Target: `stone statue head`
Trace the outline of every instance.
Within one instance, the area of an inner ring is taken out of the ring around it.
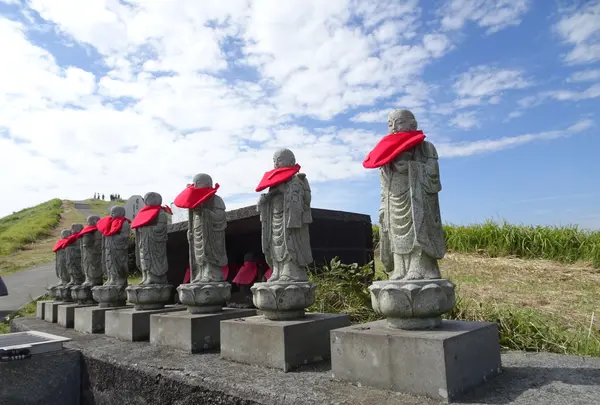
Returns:
[[[70,236],[71,234],[71,230],[69,229],[63,229],[60,234],[61,238],[66,238]]]
[[[406,110],[397,109],[389,113],[388,118],[388,130],[390,134],[398,132],[414,131],[418,129],[418,124],[412,111]]]
[[[96,215],[91,215],[89,216],[88,216],[86,221],[87,223],[87,225],[92,226],[96,225],[97,223],[100,219],[100,217]]]
[[[147,192],[144,197],[144,201],[146,205],[161,205],[162,203],[162,197],[159,193],[153,192]]]
[[[292,167],[296,164],[296,160],[294,155],[292,151],[284,148],[285,149],[280,149],[275,152],[273,156],[274,168],[288,167]]]
[[[82,231],[84,226],[80,223],[73,223],[71,227],[71,232],[73,233],[77,233]]]
[[[111,217],[116,218],[120,217],[124,217],[126,213],[125,208],[122,206],[113,206],[111,209],[110,213]]]
[[[198,188],[213,187],[213,182],[211,177],[207,174],[203,173],[200,173],[195,175],[193,179],[193,183],[194,187]]]

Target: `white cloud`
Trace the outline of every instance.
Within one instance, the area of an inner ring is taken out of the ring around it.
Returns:
[[[555,139],[572,135],[582,132],[592,127],[593,123],[591,120],[583,120],[577,122],[565,130],[559,131],[559,130],[505,137],[497,139],[487,139],[478,141],[453,144],[439,144],[437,147],[440,157],[448,158],[457,157],[464,157],[487,152],[492,152],[501,150],[536,141],[549,140]]]
[[[567,82],[573,82],[596,81],[600,81],[600,69],[590,69],[576,72],[571,75],[567,80]]]
[[[463,97],[468,97],[473,99],[497,96],[506,90],[518,89],[522,89],[532,85],[523,77],[523,73],[519,70],[513,69],[495,69],[488,66],[476,66],[459,76],[454,85],[454,89],[458,96]]]
[[[583,6],[571,13],[563,17],[555,26],[556,30],[562,38],[565,43],[569,44],[574,47],[569,53],[564,56],[564,62],[575,65],[591,63],[600,60],[600,1],[595,1],[583,2]]]
[[[476,116],[476,111],[468,111],[470,112],[461,113],[457,114],[454,118],[449,121],[450,125],[462,129],[468,130],[480,126],[480,123]]]
[[[346,0],[289,0],[234,0],[221,2],[181,0],[166,2],[99,0],[29,0],[23,7],[24,23],[0,17],[0,172],[12,174],[0,177],[0,188],[12,197],[0,200],[0,215],[55,197],[78,199],[90,197],[94,192],[132,194],[159,191],[168,203],[197,172],[207,172],[221,185],[220,194],[234,207],[255,202],[253,190],[264,171],[271,168],[273,150],[289,146],[315,186],[315,206],[326,207],[332,200],[330,182],[357,178],[366,174],[360,163],[372,146],[386,133],[387,114],[394,108],[407,108],[416,113],[421,127],[437,142],[442,132],[433,114],[440,85],[425,79],[425,70],[455,48],[448,37],[424,21],[418,0],[380,1]],[[501,102],[502,91],[524,87],[528,82],[519,71],[481,68],[463,74],[456,83],[457,109]],[[488,16],[478,15],[473,21],[491,31],[517,22],[516,8],[500,2]],[[457,125],[471,128],[477,125],[475,116],[466,112]],[[352,122],[377,124],[372,131],[352,129]],[[351,123],[330,120],[348,114]],[[446,139],[445,148],[460,148]],[[479,5],[477,13],[490,5]]]
[[[522,17],[528,10],[530,6],[530,0],[451,0],[441,8],[440,14],[442,15],[441,23],[444,28],[450,30],[461,29],[466,22],[471,21],[483,28],[485,28],[488,34],[494,33],[507,27],[520,24]]]

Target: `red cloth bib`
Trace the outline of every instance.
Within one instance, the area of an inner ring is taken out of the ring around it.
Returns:
[[[168,213],[168,214],[172,215],[172,211],[169,206],[151,205],[146,205],[140,210],[134,219],[131,228],[134,229],[145,225],[149,223],[157,217],[161,209]]]
[[[58,240],[54,246],[53,248],[53,252],[56,252],[61,249],[65,247],[65,244],[68,239],[68,236],[67,238],[63,238]]]
[[[265,278],[268,282],[269,279],[272,275],[272,269],[269,267],[266,272],[265,274]]]
[[[71,234],[65,241],[63,245],[63,247],[66,247],[73,243],[82,236],[81,232],[79,232],[77,233]]]
[[[175,206],[182,208],[192,209],[196,207],[205,201],[212,196],[215,195],[220,186],[217,182],[214,188],[208,187],[197,188],[192,185],[187,186],[175,199],[174,202]]]
[[[267,188],[276,186],[283,183],[299,172],[301,167],[301,166],[297,164],[292,167],[285,167],[274,169],[265,173],[262,179],[256,188],[255,192],[259,192]]]
[[[89,233],[93,232],[97,230],[97,226],[95,225],[87,225],[87,226],[83,228],[83,230],[78,234],[81,236],[82,236]]]
[[[105,236],[111,236],[116,234],[120,231],[122,226],[124,222],[130,223],[131,221],[124,217],[120,217],[114,218],[111,216],[107,216],[100,219],[97,223],[97,229]]]
[[[233,280],[232,283],[238,284],[245,285],[253,284],[255,280],[258,273],[258,268],[257,263],[251,262],[244,262],[243,266],[239,270],[236,276]]]
[[[423,142],[426,137],[421,130],[417,131],[402,132],[390,134],[384,137],[367,156],[363,162],[363,167],[368,168],[379,168],[389,163],[401,153]]]

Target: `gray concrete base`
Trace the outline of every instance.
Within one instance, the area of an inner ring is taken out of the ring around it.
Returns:
[[[156,314],[150,316],[150,342],[152,345],[172,347],[192,353],[197,353],[206,350],[220,348],[220,321],[225,320],[256,316],[256,310],[250,309],[244,309],[224,308],[222,312],[210,314],[191,314],[187,311],[183,312],[175,312],[164,314]]]
[[[75,309],[85,307],[89,307],[96,306],[96,304],[84,304],[71,303],[67,304],[58,306],[58,312],[57,323],[61,326],[68,328],[74,328],[74,321]]]
[[[82,356],[78,350],[60,350],[59,351],[33,355],[30,359],[0,362],[0,404],[5,405],[80,405],[81,379],[81,372]]]
[[[104,333],[105,329],[105,313],[108,311],[123,309],[133,308],[133,306],[113,307],[109,307],[101,308],[97,306],[90,307],[80,307],[75,309],[74,318],[74,329],[79,332],[88,333]]]
[[[44,305],[44,320],[51,323],[56,323],[58,319],[58,307],[62,305],[70,304],[69,302],[57,301],[50,301],[45,304]]]
[[[136,310],[132,308],[109,311],[105,313],[105,335],[115,337],[127,341],[148,341],[150,336],[150,315],[179,311],[185,311],[185,307],[166,306],[165,308],[153,310]]]
[[[331,332],[332,374],[335,379],[378,388],[405,393],[424,396],[443,401],[450,401],[502,371],[499,338],[497,324],[493,323],[458,321],[443,321],[440,328],[432,330],[402,330],[389,328],[386,321],[382,320],[335,330]]]
[[[279,321],[268,320],[261,316],[221,321],[221,354],[222,358],[239,362],[260,365],[280,369],[286,372],[300,365],[317,362],[330,358],[330,330],[350,326],[350,320],[347,314],[331,314],[307,313],[305,317],[297,320]]]
[[[46,300],[44,301],[37,301],[36,306],[36,317],[43,320],[45,316],[44,308],[46,303],[51,303],[56,301],[50,300]]]

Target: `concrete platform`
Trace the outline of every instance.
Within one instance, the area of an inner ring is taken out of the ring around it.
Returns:
[[[58,317],[57,321],[58,325],[62,326],[66,328],[74,328],[74,321],[75,309],[79,308],[96,306],[96,304],[85,304],[69,303],[67,304],[58,306]]]
[[[74,329],[83,333],[104,333],[105,329],[105,313],[108,311],[123,309],[134,308],[130,304],[130,306],[101,308],[97,306],[76,308],[74,316]]]
[[[45,305],[45,304],[55,302],[54,300],[46,300],[42,301],[37,301],[36,306],[36,317],[43,320],[45,316],[45,311],[44,313]]]
[[[331,314],[307,313],[305,317],[299,320],[281,321],[270,321],[261,316],[221,321],[221,356],[226,359],[244,363],[253,364],[280,369],[286,372],[301,365],[322,361],[330,358],[330,330],[350,326],[350,320],[347,314]]]
[[[66,348],[80,350],[83,357],[82,368],[81,405],[97,404],[160,405],[179,403],[184,404],[223,404],[254,405],[263,404],[298,405],[439,405],[441,401],[364,386],[360,387],[344,382],[332,380],[329,365],[325,362],[307,365],[291,373],[284,373],[280,370],[237,363],[222,359],[219,353],[208,352],[198,356],[175,349],[142,343],[127,342],[100,334],[85,334],[31,317],[12,319],[11,328],[12,332],[34,330],[67,337],[74,340],[63,343]],[[487,383],[477,387],[455,402],[457,405],[600,405],[600,357],[572,356],[547,353],[506,352],[502,354],[503,373]],[[59,385],[51,378],[62,378],[63,374],[39,368],[40,373],[45,373],[49,384]],[[23,377],[21,387],[26,390],[31,387],[30,379]],[[20,361],[3,364],[23,367]],[[23,368],[23,375],[27,374],[27,369]]]
[[[150,336],[150,315],[186,310],[185,306],[166,306],[166,308],[154,310],[136,310],[132,308],[109,311],[105,312],[105,335],[118,338],[127,341],[148,341]]]
[[[331,334],[331,359],[333,379],[351,382],[356,384],[416,395],[422,395],[442,401],[451,401],[476,386],[481,384],[501,372],[501,357],[497,323],[457,321],[443,321],[441,328],[430,330],[402,330],[388,328],[386,320],[334,330]]]
[[[197,353],[205,350],[216,349],[220,348],[220,321],[225,320],[256,316],[256,310],[250,309],[224,308],[222,312],[211,314],[191,314],[187,311],[181,312],[175,312],[164,314],[156,314],[150,316],[150,343],[153,345],[171,347],[191,353]]]
[[[57,323],[58,319],[58,307],[62,305],[66,305],[71,304],[71,302],[55,301],[51,301],[44,304],[44,320],[51,323]]]

